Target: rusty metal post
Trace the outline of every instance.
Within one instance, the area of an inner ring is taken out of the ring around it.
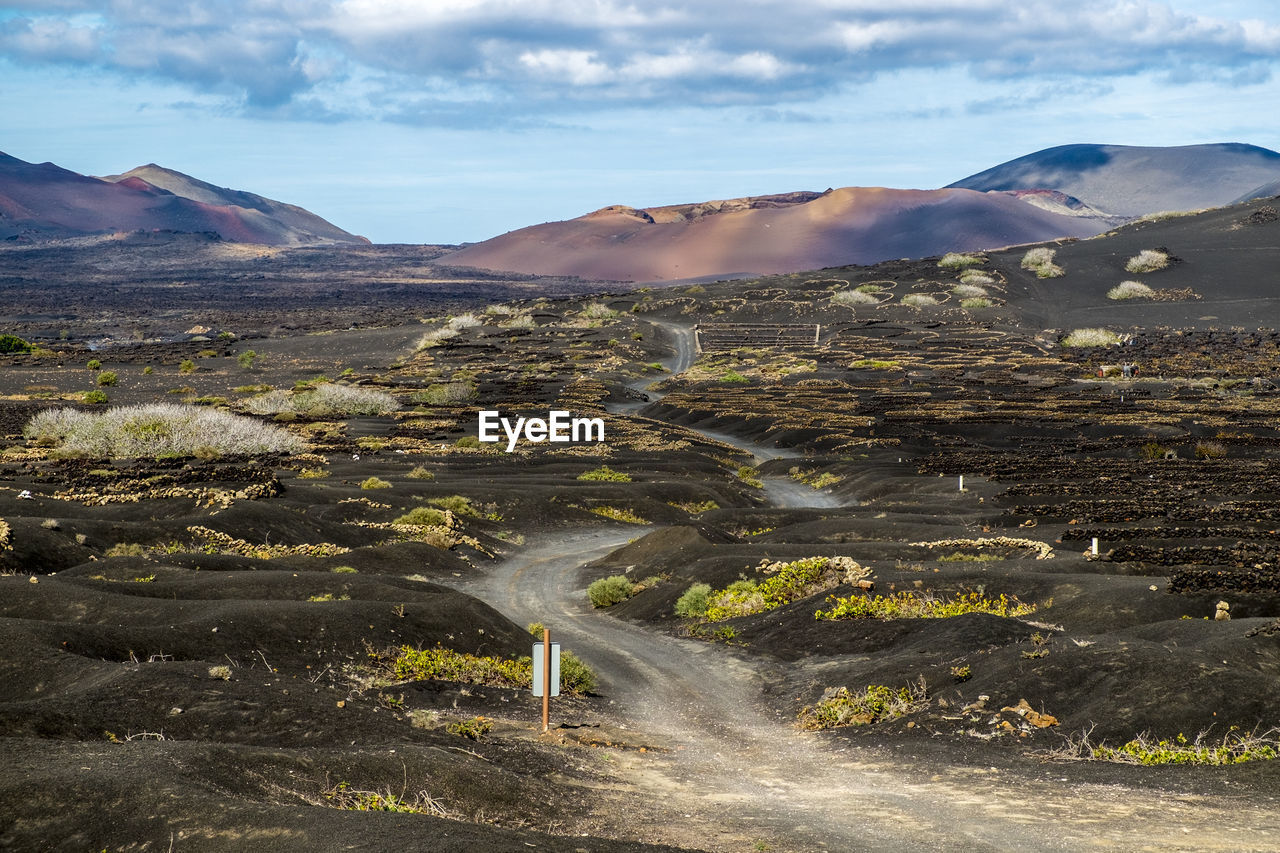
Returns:
[[[551,691],[551,645],[549,628],[543,627],[543,671],[542,700],[542,730],[545,734],[549,729],[549,702]]]

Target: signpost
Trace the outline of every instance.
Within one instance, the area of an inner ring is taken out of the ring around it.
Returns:
[[[532,692],[534,696],[542,698],[542,730],[545,734],[549,729],[549,697],[559,695],[560,677],[560,643],[551,643],[549,629],[543,628],[543,642],[534,644],[532,658],[533,667],[532,674]]]

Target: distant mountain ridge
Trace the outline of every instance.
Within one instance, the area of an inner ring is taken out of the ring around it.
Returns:
[[[1015,159],[950,184],[948,188],[963,188],[981,191],[1004,191],[1044,189],[1061,191],[1106,214],[1132,218],[1163,211],[1185,211],[1228,205],[1268,183],[1280,180],[1280,153],[1258,146],[1235,143],[1220,143],[1187,146],[1149,147],[1091,144],[1071,144],[1046,149]]]
[[[1110,228],[1109,221],[1071,211],[1070,205],[1079,203],[1060,195],[1040,204],[1028,203],[1011,194],[958,190],[906,190],[858,187],[642,209],[614,205],[571,220],[528,227],[466,247],[447,256],[450,264],[546,275],[569,275],[607,280],[654,281],[737,274],[764,274],[979,249],[1064,237],[1089,237]]]
[[[49,163],[33,164],[0,152],[0,238],[45,239],[138,230],[157,231],[214,232],[227,241],[276,245],[368,244],[367,239],[353,235],[302,208],[249,193],[217,187],[181,173],[151,164],[105,179],[82,175]]]
[[[465,247],[447,257],[452,264],[516,272],[628,281],[651,281],[784,272],[990,248],[1064,238],[1093,236],[1144,214],[1215,207],[1280,191],[1280,153],[1252,145],[1229,143],[1158,148],[1091,144],[1063,145],[1020,157],[937,190],[858,188],[792,193],[650,208],[612,205],[574,219],[527,227]]]

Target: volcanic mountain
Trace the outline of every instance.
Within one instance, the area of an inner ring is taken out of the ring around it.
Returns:
[[[151,164],[108,179],[86,176],[48,163],[32,164],[0,152],[0,238],[46,239],[125,231],[215,232],[226,241],[279,245],[303,245],[368,242],[303,209],[249,193],[220,188]]]
[[[1280,180],[1280,153],[1253,145],[1230,143],[1166,147],[1144,147],[1089,144],[1075,144],[1048,148],[1002,164],[955,182],[949,187],[986,191],[1045,189],[1060,191],[1106,213],[1130,218],[1163,211],[1185,211],[1227,205],[1243,198],[1252,198],[1262,186]]]
[[[1066,237],[1093,236],[1112,224],[1062,194],[1039,193],[1025,200],[1013,194],[976,192],[962,189],[908,190],[877,188],[843,188],[820,193],[804,192],[643,209],[614,205],[571,220],[528,227],[462,249],[447,256],[449,264],[549,275],[569,275],[608,280],[655,281],[751,273],[764,274],[987,248]]]

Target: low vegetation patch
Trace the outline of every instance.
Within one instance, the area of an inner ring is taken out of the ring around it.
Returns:
[[[1154,291],[1143,283],[1135,281],[1125,281],[1107,291],[1107,298],[1112,300],[1149,299],[1154,295]]]
[[[881,685],[868,685],[863,691],[851,692],[846,687],[828,688],[818,702],[803,709],[799,714],[799,726],[806,730],[819,730],[845,726],[868,725],[901,717],[922,709],[928,705],[927,693],[923,679],[916,684],[897,689]]]
[[[1074,330],[1060,340],[1061,346],[1082,348],[1111,346],[1120,343],[1120,335],[1103,328],[1083,328]]]
[[[632,477],[624,472],[616,471],[605,465],[599,468],[580,474],[576,479],[580,481],[632,482]]]
[[[1260,760],[1273,760],[1280,756],[1280,731],[1272,729],[1262,733],[1238,731],[1234,727],[1223,738],[1210,741],[1207,732],[1202,732],[1193,741],[1180,733],[1175,738],[1155,740],[1145,733],[1119,746],[1091,743],[1088,731],[1068,740],[1066,745],[1049,753],[1050,757],[1072,760],[1094,760],[1148,766],[1155,766],[1171,764],[1209,766],[1231,765]]]
[[[827,472],[819,473],[815,470],[806,471],[796,466],[789,469],[789,475],[794,479],[815,489],[820,489],[837,484],[843,480],[842,476]]]
[[[363,490],[383,489],[392,488],[392,483],[375,476],[372,476],[361,482],[360,487]]]
[[[705,619],[708,607],[711,590],[710,585],[705,583],[697,583],[692,585],[680,596],[674,607],[676,615],[689,619]]]
[[[901,299],[901,304],[914,307],[928,307],[938,305],[938,300],[933,297],[926,294],[906,294]]]
[[[427,507],[417,507],[397,518],[391,523],[399,525],[434,526],[449,526],[449,513],[442,509]]]
[[[930,592],[903,591],[888,596],[872,595],[833,596],[828,599],[831,609],[816,611],[815,618],[819,620],[872,619],[880,620],[949,618],[969,613],[982,613],[1015,618],[1033,613],[1036,607],[1001,594],[998,598],[988,598],[977,592],[960,593],[951,598],[939,597]]]
[[[732,583],[724,590],[708,591],[703,618],[713,622],[770,610],[831,588],[840,583],[854,583],[869,576],[870,571],[850,558],[842,556],[831,557],[816,556],[788,562],[776,562],[762,561],[756,571],[766,576],[759,581],[744,578]]]
[[[1154,272],[1166,268],[1170,262],[1170,257],[1165,251],[1154,249],[1143,249],[1139,254],[1129,258],[1125,265],[1125,270],[1130,273],[1138,274]]]
[[[962,300],[960,304],[962,308],[969,310],[993,307],[993,303],[991,299],[984,297],[970,297]]]
[[[475,383],[468,381],[451,381],[446,383],[438,383],[430,385],[423,391],[415,393],[411,398],[411,402],[432,406],[441,406],[460,405],[468,403],[476,398],[478,392]]]
[[[612,520],[627,523],[644,525],[650,522],[629,510],[622,508],[607,506],[582,507],[590,512]]]
[[[373,389],[360,388],[327,382],[317,384],[305,383],[302,387],[291,391],[275,390],[248,399],[242,404],[249,413],[261,415],[278,415],[284,413],[314,417],[352,416],[363,415],[369,416],[389,414],[399,409],[399,405],[391,394]]]
[[[952,294],[963,299],[967,298],[984,297],[988,296],[988,291],[983,287],[973,284],[962,283],[953,286],[951,290]]]
[[[342,782],[324,792],[323,799],[314,804],[345,810],[371,812],[382,812],[431,815],[439,817],[454,817],[443,805],[424,790],[411,797],[393,794],[389,789],[382,792],[354,789],[347,782]]]
[[[986,258],[982,255],[966,253],[953,253],[946,253],[938,263],[938,267],[949,270],[963,270],[968,268],[982,265],[986,262]]]
[[[594,608],[605,608],[629,599],[635,592],[635,586],[630,579],[622,575],[617,575],[596,579],[587,587],[587,595]]]
[[[0,334],[0,354],[23,354],[32,352],[32,345],[20,337],[10,334]]]
[[[848,307],[853,307],[859,305],[878,304],[879,300],[870,292],[857,289],[834,292],[831,296],[831,300],[832,304]]]
[[[381,652],[370,652],[369,657],[376,674],[399,681],[418,680],[442,680],[489,686],[529,689],[532,684],[532,663],[529,656],[515,659],[473,655],[439,647],[423,649],[407,645]],[[595,690],[596,682],[594,672],[569,651],[561,653],[561,690],[567,693],[582,694]]]
[[[113,408],[99,414],[63,408],[41,411],[25,426],[24,436],[65,456],[105,458],[155,458],[197,455],[254,455],[297,452],[303,449],[302,441],[281,428],[219,410],[171,404],[150,404]]]
[[[328,557],[351,552],[349,548],[330,543],[286,545],[255,544],[198,524],[185,528],[197,544],[193,546],[195,550],[206,553],[223,553],[268,560],[281,557],[294,556]],[[187,549],[182,545],[175,543],[167,546],[160,546],[156,550],[165,553],[176,553]]]
[[[1065,274],[1065,270],[1055,262],[1056,250],[1045,247],[1038,247],[1027,251],[1021,260],[1021,267],[1032,272],[1039,278],[1053,278],[1060,277]]]
[[[698,514],[709,511],[719,509],[719,504],[713,500],[706,500],[708,501],[696,502],[691,501],[685,502],[668,502],[668,505],[690,514]]]

